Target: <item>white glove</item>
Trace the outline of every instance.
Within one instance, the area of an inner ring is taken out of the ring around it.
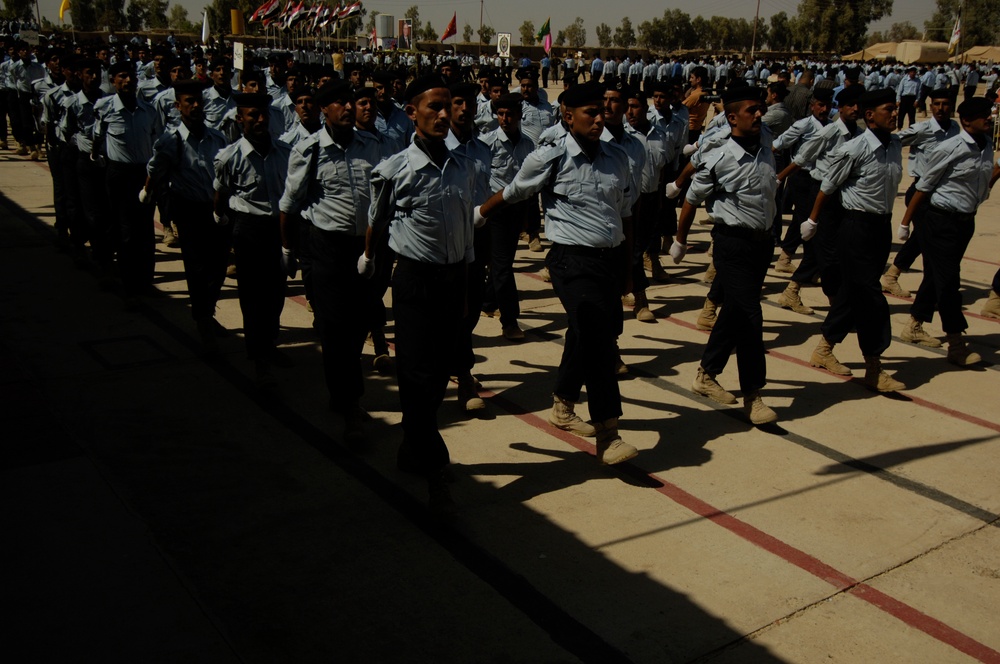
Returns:
[[[681,189],[673,182],[668,182],[665,189],[666,197],[669,199],[674,199],[681,193]]]
[[[213,211],[213,216],[215,223],[221,226],[226,226],[229,222],[229,218],[225,215],[220,215]]]
[[[486,219],[481,213],[481,206],[476,206],[474,209],[474,228],[480,228],[485,225]]]
[[[138,195],[138,199],[141,204],[145,204],[149,201],[150,197],[148,190],[144,188],[140,190]]]
[[[294,255],[294,252],[288,248],[282,247],[281,252],[282,252],[281,261],[282,268],[288,277],[294,278],[298,270],[298,262]]]
[[[686,254],[687,250],[686,244],[682,244],[675,240],[674,240],[669,250],[669,254],[675,264],[679,264],[683,259]]]
[[[684,146],[682,152],[684,156],[689,156],[695,152],[698,148],[698,143],[693,143]]]
[[[906,241],[910,236],[910,226],[906,225],[900,224],[898,228],[897,236],[900,241]]]
[[[359,258],[357,264],[358,274],[366,278],[370,278],[374,273],[375,267],[373,259],[367,257],[365,253],[362,253]]]
[[[811,219],[808,219],[800,224],[800,232],[802,240],[805,241],[811,240],[816,234],[818,229],[818,224]]]

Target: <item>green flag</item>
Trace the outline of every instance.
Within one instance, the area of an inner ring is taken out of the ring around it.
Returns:
[[[536,34],[537,39],[541,40],[545,36],[551,34],[550,27],[550,18],[548,18],[539,31],[537,35]]]

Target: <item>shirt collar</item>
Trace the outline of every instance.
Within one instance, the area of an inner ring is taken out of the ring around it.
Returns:
[[[262,158],[266,158],[266,156],[256,151],[256,150],[246,137],[241,137],[240,142],[240,150],[241,154],[244,158],[248,158],[252,154],[257,154]],[[268,141],[272,142],[272,151],[273,149],[273,142],[269,134],[268,137]]]
[[[183,121],[177,125],[177,132],[181,139],[185,142],[189,139],[190,133]]]
[[[931,126],[937,129],[934,129],[935,133],[938,132],[946,132],[947,130],[939,123],[937,119],[932,116],[930,119]]]
[[[961,128],[959,134],[966,143],[973,147],[978,151],[981,151],[977,143],[973,137],[963,128],[962,130]]]
[[[836,125],[837,125],[839,133],[844,136],[851,136],[852,134],[850,130],[839,116],[836,121]]]
[[[885,147],[874,133],[869,129],[863,133],[864,139],[872,150],[875,151],[881,149],[885,149]]]
[[[727,148],[731,155],[739,162],[744,156],[752,156],[730,136],[726,143]]]

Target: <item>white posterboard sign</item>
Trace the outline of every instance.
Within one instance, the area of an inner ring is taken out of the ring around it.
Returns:
[[[233,42],[233,55],[234,69],[238,71],[243,71],[244,67],[244,45],[239,42]]]
[[[510,57],[511,45],[511,33],[497,33],[497,52],[500,57]]]

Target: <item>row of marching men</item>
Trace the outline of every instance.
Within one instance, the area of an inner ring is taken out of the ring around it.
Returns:
[[[685,141],[686,119],[671,85],[654,91],[652,109],[642,91],[591,84],[571,87],[560,98],[560,111],[539,96],[534,71],[522,72],[518,94],[494,94],[492,82],[450,85],[440,75],[412,81],[402,95],[413,138],[401,145],[379,130],[370,107],[379,104],[377,88],[336,81],[289,92],[300,125],[287,142],[274,137],[275,103],[261,74],[243,71],[243,93],[231,93],[226,114],[236,134],[230,136],[206,123],[212,90],[179,78],[171,87],[178,122],[157,137],[156,113],[136,96],[133,68],[122,65],[111,72],[116,94],[104,99],[88,95],[88,61],[67,60],[63,114],[57,124],[79,176],[91,179],[75,193],[70,235],[83,234],[106,278],[118,277],[130,306],[153,281],[153,201],[161,201],[178,228],[194,318],[208,350],[218,329],[213,316],[232,245],[247,348],[261,383],[271,382],[271,366],[287,361],[276,348],[286,278],[307,265],[306,280],[320,336],[331,408],[343,416],[345,440],[363,439],[361,350],[366,336],[384,323],[381,299],[391,278],[404,439],[398,464],[428,477],[432,501],[447,504],[448,453],[435,421],[450,376],[458,376],[460,401],[468,410],[482,407],[472,375],[472,329],[492,296],[509,339],[519,339],[512,265],[518,235],[542,205],[551,249],[545,261],[554,290],[568,312],[567,340],[553,391],[552,425],[597,439],[598,459],[618,464],[637,453],[617,432],[621,406],[616,379],[622,295],[633,294],[638,317],[645,305],[643,258],[659,244],[676,184],[662,185]],[[744,403],[752,423],[763,424],[777,417],[760,399],[765,376],[759,291],[773,252],[770,227],[776,215],[777,172],[760,127],[765,107],[756,88],[736,88],[727,94],[717,137],[702,136],[671,252],[680,261],[696,204],[713,207],[718,301],[722,304],[693,389],[725,404],[736,401],[716,380],[734,349],[738,354]],[[872,293],[870,274],[883,248],[888,256],[888,216],[901,173],[898,137],[891,136],[895,100],[858,96],[867,129],[847,128],[865,139],[837,151],[815,197],[813,213],[799,227],[805,241],[819,228],[832,235],[841,278],[839,288],[828,257],[823,264],[824,289],[831,289],[837,325],[817,351],[824,367],[840,370],[824,354],[856,325],[868,363],[866,379],[877,390],[901,389],[877,362],[888,341],[888,310],[878,288],[879,264]],[[979,147],[978,106],[959,108],[965,144]],[[931,210],[948,208],[933,195],[952,175],[922,178]],[[583,386],[588,392],[591,423],[574,413]],[[107,194],[111,220],[87,218],[102,209],[90,198]],[[477,133],[478,107],[488,93],[492,117]],[[844,97],[838,122],[850,123],[850,100]],[[978,160],[992,166],[992,151],[980,148]],[[973,211],[987,190],[975,184]],[[53,173],[56,188],[68,180]]]

